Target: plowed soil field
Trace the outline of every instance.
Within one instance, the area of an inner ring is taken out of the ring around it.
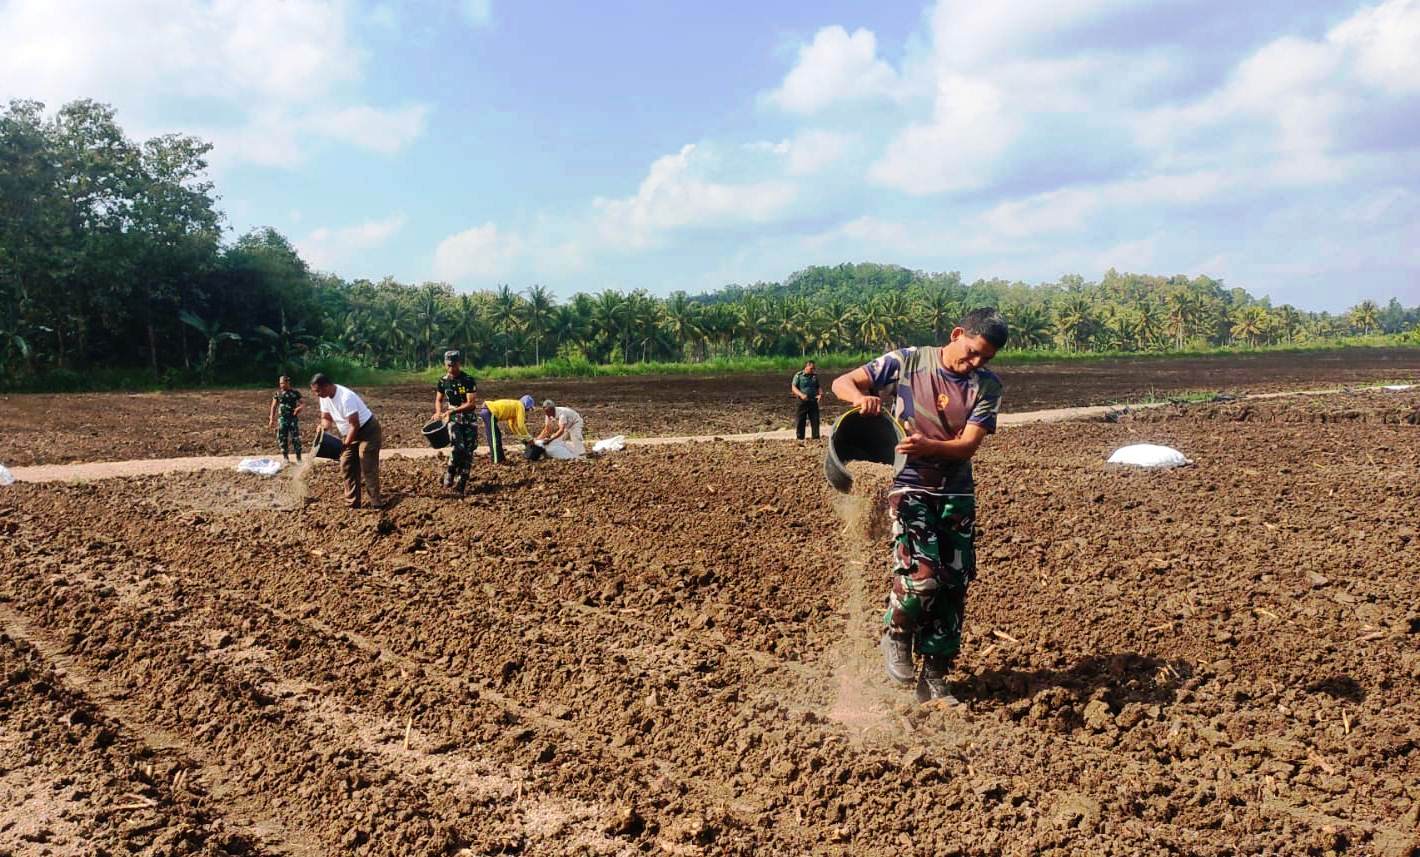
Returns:
[[[0,463],[9,466],[192,456],[273,453],[280,450],[266,426],[270,390],[222,390],[140,394],[0,395]],[[1240,355],[1182,359],[1129,359],[995,367],[1006,384],[1005,409],[1015,412],[1074,406],[1125,403],[1198,391],[1242,394],[1301,388],[1325,388],[1402,379],[1420,382],[1420,348],[1359,348],[1342,351]],[[588,437],[714,435],[791,428],[795,405],[785,376],[663,376],[482,383],[480,393],[488,398],[517,398],[524,394],[572,406],[585,417]],[[420,429],[432,412],[433,385],[402,385],[359,389],[381,421],[387,447],[423,446]],[[824,373],[824,421],[829,424],[843,409],[827,390],[835,373]],[[313,436],[317,408],[301,378],[297,381],[309,407],[301,426],[306,437]]]
[[[469,497],[441,496],[435,461],[387,461],[388,510],[354,513],[342,508],[334,467],[269,478],[215,472],[0,489],[0,854],[540,854],[1180,854],[1412,854],[1420,843],[1420,438],[1410,421],[1420,396],[1406,393],[1269,404],[1271,419],[1209,405],[1113,423],[1035,425],[1002,431],[979,455],[980,575],[970,594],[965,648],[952,681],[961,706],[920,705],[882,676],[874,641],[886,576],[884,537],[865,527],[863,510],[824,487],[816,449],[772,443],[633,448],[595,461],[479,468]],[[1120,470],[1101,463],[1112,449],[1131,440],[1175,444],[1196,463],[1167,473]]]

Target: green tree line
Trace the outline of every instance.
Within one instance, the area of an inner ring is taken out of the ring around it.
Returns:
[[[16,100],[0,111],[0,385],[17,386],[45,377],[80,382],[95,367],[130,370],[169,382],[266,377],[275,369],[298,371],[340,360],[380,369],[419,370],[436,363],[446,347],[462,348],[474,366],[539,364],[551,357],[596,363],[705,360],[709,358],[870,352],[908,343],[941,342],[966,308],[998,305],[1012,324],[1012,348],[1126,352],[1323,340],[1355,334],[1413,332],[1420,323],[1420,308],[1363,301],[1342,315],[1270,303],[1207,276],[1153,276],[1109,271],[1097,282],[1073,275],[1039,285],[995,279],[965,283],[958,273],[929,273],[873,263],[809,267],[776,284],[733,285],[702,295],[610,289],[560,300],[543,284],[459,293],[446,283],[352,280],[311,270],[288,239],[266,227],[224,242],[223,217],[206,170],[210,144],[190,136],[166,135],[139,143],[127,138],[110,107],[88,100],[69,103],[50,115],[39,102]]]

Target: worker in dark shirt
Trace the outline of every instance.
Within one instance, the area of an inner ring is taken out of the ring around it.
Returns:
[[[791,392],[798,399],[796,413],[796,435],[799,441],[804,440],[806,422],[811,424],[813,440],[820,438],[820,402],[822,395],[814,361],[807,361],[803,369],[794,375],[791,384]]]

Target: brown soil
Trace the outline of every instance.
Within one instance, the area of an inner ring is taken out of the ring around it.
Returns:
[[[274,433],[266,429],[270,390],[229,390],[146,394],[20,395],[0,396],[0,462],[8,466],[191,456],[275,453]],[[1303,387],[1333,388],[1345,384],[1420,377],[1420,349],[1390,348],[1304,354],[1266,354],[1212,358],[1119,360],[998,367],[1006,387],[1006,412],[1145,400],[1188,391],[1254,392]],[[483,383],[485,396],[552,398],[575,408],[586,418],[588,437],[730,434],[792,427],[794,409],[787,376],[671,376]],[[424,446],[419,431],[432,409],[432,387],[407,385],[360,390],[381,420],[387,447]],[[829,426],[842,410],[834,397],[825,392],[824,419]],[[314,433],[313,404],[307,393],[308,414],[301,427],[308,438]],[[824,374],[825,391],[835,376]]]
[[[441,497],[435,461],[390,461],[384,469],[393,507],[379,514],[343,510],[334,467],[312,469],[309,501],[294,502],[286,480],[213,472],[68,485],[14,485],[0,496],[0,797],[0,852],[393,854],[1063,854],[1412,853],[1420,820],[1420,562],[1420,442],[1407,422],[1220,421],[1179,413],[1163,420],[1017,427],[992,439],[979,457],[981,578],[973,587],[954,708],[920,707],[882,677],[874,644],[887,572],[882,540],[841,533],[815,447],[768,443],[635,448],[596,461],[481,468],[468,498]],[[1104,466],[1111,449],[1136,440],[1171,444],[1197,463],[1171,472],[1140,472]],[[50,843],[22,838],[43,825]]]

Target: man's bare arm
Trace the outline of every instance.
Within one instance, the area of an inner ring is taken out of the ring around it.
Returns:
[[[269,418],[268,422],[269,426],[274,425],[277,407],[277,402],[273,397],[269,412]]]
[[[860,367],[850,373],[846,373],[837,377],[831,387],[832,392],[841,400],[850,405],[857,407],[862,414],[871,416],[881,412],[881,398],[873,393],[871,380],[866,369]]]
[[[912,433],[895,448],[906,454],[919,457],[936,458],[958,461],[970,460],[987,436],[987,430],[977,424],[969,423],[958,438],[942,441],[929,439],[917,433]]]

